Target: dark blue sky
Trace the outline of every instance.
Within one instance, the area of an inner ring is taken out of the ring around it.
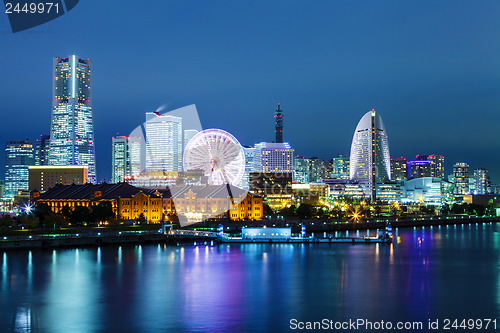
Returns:
[[[277,102],[281,102],[285,113],[285,140],[290,142],[298,154],[329,159],[338,154],[348,154],[354,129],[361,116],[372,107],[381,113],[388,131],[391,155],[411,158],[418,154],[444,154],[447,161],[447,174],[455,161],[468,162],[472,168],[484,167],[490,170],[494,182],[500,182],[499,148],[500,108],[500,1],[292,1],[100,1],[82,0],[71,12],[47,24],[16,34],[11,33],[6,14],[0,14],[0,109],[2,117],[0,141],[35,137],[50,130],[52,57],[73,54],[93,59],[93,99],[98,179],[109,179],[111,174],[111,136],[117,133],[127,134],[145,120],[145,113],[167,103],[170,109],[196,103],[203,128],[216,127],[229,131],[244,145],[273,140],[273,113]],[[4,158],[2,153],[0,161],[3,168]]]

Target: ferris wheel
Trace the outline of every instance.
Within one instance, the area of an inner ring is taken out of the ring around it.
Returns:
[[[245,158],[243,148],[235,137],[226,131],[218,129],[207,129],[198,133],[190,139],[184,150],[183,159],[183,166],[185,171],[196,170],[201,170],[205,176],[208,176],[208,182],[213,185],[230,184],[236,186],[241,181],[245,168]]]

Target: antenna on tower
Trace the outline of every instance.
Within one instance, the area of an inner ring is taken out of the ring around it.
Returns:
[[[278,106],[276,111],[275,112],[275,142],[278,143],[283,143],[283,115],[282,111],[280,107],[280,103],[278,103]]]

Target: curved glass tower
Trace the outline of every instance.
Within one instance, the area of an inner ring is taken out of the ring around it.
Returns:
[[[372,200],[376,199],[376,183],[388,180],[390,180],[390,157],[388,139],[387,133],[381,117],[378,112],[373,109],[363,116],[359,122],[355,130],[351,147],[350,160],[350,179],[358,181],[363,187],[369,191]]]

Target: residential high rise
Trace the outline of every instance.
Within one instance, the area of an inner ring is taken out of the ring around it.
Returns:
[[[127,176],[139,176],[141,169],[141,139],[137,137],[124,136],[112,137],[112,183],[123,182]]]
[[[255,172],[263,172],[267,173],[278,172],[292,173],[294,168],[293,164],[294,160],[294,149],[292,149],[288,143],[270,143],[262,142],[255,145],[254,168]]]
[[[49,165],[88,165],[89,182],[96,183],[95,147],[93,129],[91,78],[92,80],[91,60],[79,59],[76,55],[72,55],[67,58],[61,58],[57,57],[53,59],[53,92],[49,160]]]
[[[489,177],[488,174],[488,170],[483,168],[479,168],[479,169],[474,170],[474,194],[477,194],[482,195],[490,193],[491,186],[491,182]]]
[[[306,183],[306,184],[318,181],[319,179],[323,179],[327,178],[327,162],[321,159],[316,157],[308,158],[301,157],[297,155],[294,160],[293,180],[298,183]]]
[[[339,156],[333,158],[332,163],[332,172],[331,177],[337,179],[349,179],[349,157],[345,155],[337,155]]]
[[[431,162],[430,165],[430,175],[431,177],[435,177],[443,179],[445,178],[444,167],[444,156],[440,155],[436,155],[432,154],[434,155],[418,155],[416,156],[416,160],[426,160]]]
[[[146,119],[145,127],[146,137],[146,172],[163,171],[182,171],[183,141],[182,118],[170,115],[162,115],[157,112],[146,112]]]
[[[457,163],[453,166],[454,186],[454,194],[457,195],[463,195],[468,193],[469,191],[469,165],[465,163]]]
[[[5,154],[5,197],[12,198],[17,194],[18,190],[29,190],[29,174],[28,167],[34,165],[34,147],[31,140],[27,139],[28,140],[21,140],[9,141],[6,143]]]
[[[402,180],[407,179],[407,162],[406,158],[402,157],[394,157],[396,158],[391,158],[390,162],[391,164],[391,180],[401,181]]]
[[[407,162],[407,178],[410,179],[426,177],[431,177],[431,164],[432,162],[428,160],[413,160]]]
[[[278,143],[283,143],[283,110],[280,109],[280,103],[278,103],[278,107],[276,111],[275,112],[275,138],[276,136],[275,142]]]
[[[40,138],[36,140],[35,145],[35,165],[39,166],[48,165],[49,163],[49,155],[50,139],[50,135],[40,135]]]
[[[308,161],[308,178],[310,183],[315,182],[321,179],[327,178],[326,175],[326,166],[325,161],[321,159],[316,157],[314,157],[307,159]]]
[[[363,116],[359,122],[355,130],[351,147],[350,162],[350,179],[358,181],[369,193],[369,195],[372,200],[376,199],[376,183],[391,179],[390,168],[390,155],[389,151],[388,136],[380,114],[373,109]]]
[[[297,154],[294,158],[294,162],[293,181],[297,183],[303,183],[308,184],[309,182],[309,166],[308,159],[305,158],[298,155]]]

